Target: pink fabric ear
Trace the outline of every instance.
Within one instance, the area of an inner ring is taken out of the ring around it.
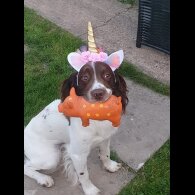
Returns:
[[[75,52],[71,52],[73,53],[70,53],[67,57],[69,63],[73,68],[79,72],[79,71],[81,68],[86,62],[84,62],[81,58],[81,54]]]
[[[112,71],[113,71],[120,67],[121,64],[124,58],[124,55],[123,50],[119,50],[119,51],[112,53],[105,62],[106,63],[111,67]]]

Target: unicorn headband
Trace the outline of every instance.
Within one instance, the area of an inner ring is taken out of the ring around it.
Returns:
[[[98,61],[103,62],[110,66],[113,72],[114,71],[118,68],[119,68],[124,58],[124,55],[123,50],[118,50],[120,51],[115,52],[108,56],[108,54],[102,51],[96,47],[95,41],[93,33],[93,29],[91,23],[92,22],[88,22],[88,51],[78,52],[74,52],[70,53],[67,57],[69,63],[75,70],[79,72],[79,71],[82,67],[84,65],[88,62],[96,62]]]

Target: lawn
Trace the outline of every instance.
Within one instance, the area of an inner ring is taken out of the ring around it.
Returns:
[[[120,2],[125,4],[129,4],[133,6],[138,4],[138,0],[117,0]]]
[[[60,86],[62,81],[70,75],[74,70],[69,66],[66,58],[67,54],[80,47],[83,43],[80,39],[76,38],[69,33],[63,30],[52,23],[35,14],[32,10],[25,8],[24,13],[24,44],[25,48],[24,63],[24,73],[25,71],[24,80],[24,124],[26,125],[32,117],[45,107],[50,102],[60,97]],[[139,172],[135,179],[120,192],[120,195],[165,195],[169,194],[169,142],[167,142],[145,165]],[[157,92],[165,95],[169,95],[169,86],[165,85],[150,77],[144,74],[131,64],[124,62],[120,69],[120,73],[125,76],[128,77],[135,82],[147,87]]]
[[[72,52],[82,44],[81,40],[74,37],[70,34],[61,30],[61,29],[40,17],[30,10],[25,8],[24,23],[24,42],[26,50],[24,60],[25,63],[24,68],[25,75],[24,76],[24,106],[25,104],[24,113],[25,114],[24,121],[25,125],[30,119],[33,116],[43,108],[50,102],[55,99],[59,98],[60,85],[63,80],[68,77],[73,70],[68,64],[66,57],[68,53]],[[56,88],[57,85],[59,88]]]

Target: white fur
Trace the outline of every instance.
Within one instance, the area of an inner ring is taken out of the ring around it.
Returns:
[[[105,89],[106,90],[106,94],[104,96],[104,100],[105,102],[108,98],[109,100],[109,98],[112,94],[112,90],[108,88],[106,88],[103,84],[99,82],[95,79],[93,84],[91,88],[90,87],[88,94],[87,92],[88,100],[89,98],[92,102],[93,98],[91,94],[91,90],[92,91],[96,89]]]
[[[94,67],[94,63],[92,62],[89,64],[93,67],[94,73],[94,81],[91,87],[88,92],[87,97],[88,95],[88,99],[92,100],[93,98],[91,95],[91,91],[95,90],[96,89],[105,89],[106,91],[106,93],[104,97],[104,101],[106,101],[112,94],[112,90],[106,87],[102,83],[98,81],[96,75],[96,71]]]
[[[74,185],[78,179],[81,184],[85,195],[96,195],[99,193],[99,189],[90,181],[87,166],[87,158],[92,148],[99,146],[100,148],[100,158],[103,163],[105,168],[111,172],[115,172],[120,168],[120,164],[110,160],[110,138],[117,130],[117,128],[112,126],[111,121],[98,121],[90,120],[90,125],[87,127],[83,127],[80,118],[70,118],[71,122],[71,126],[63,114],[58,112],[58,105],[61,100],[55,100],[42,110],[38,115],[34,117],[26,127],[24,133],[24,147],[26,158],[24,166],[24,174],[36,180],[38,183],[47,187],[51,187],[54,183],[53,179],[49,176],[37,171],[42,170],[55,169],[58,165],[60,161],[62,152],[61,153],[60,146],[65,143],[65,151],[63,155],[65,172],[67,176],[72,179]]]

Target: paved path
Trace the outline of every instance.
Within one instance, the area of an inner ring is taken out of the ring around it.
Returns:
[[[101,195],[116,195],[121,187],[125,185],[128,182],[134,177],[133,173],[129,172],[124,168],[123,168],[119,171],[115,173],[110,173],[104,170],[101,165],[100,161],[97,155],[96,155],[98,151],[95,151],[98,149],[95,149],[91,154],[88,161],[88,168],[90,177],[94,184],[102,191]],[[74,186],[76,187],[71,187],[67,180],[65,178],[61,170],[60,168],[60,170],[53,174],[52,175],[54,179],[56,185],[51,188],[46,188],[39,185],[33,180],[25,176],[24,179],[24,195],[83,195],[83,193],[82,189],[80,185]]]
[[[169,83],[169,57],[161,52],[145,47],[139,49],[135,47],[137,14],[137,8],[131,8],[127,5],[122,4],[114,0],[91,0],[90,4],[85,0],[35,0],[25,0],[24,2],[27,7],[32,8],[41,15],[57,24],[70,32],[86,41],[86,31],[87,21],[90,20],[97,28],[93,31],[96,35],[96,42],[103,45],[109,51],[115,51],[121,48],[124,49],[126,59],[137,65],[146,72],[161,80]],[[113,136],[111,143],[112,150],[116,151],[121,160],[136,171],[143,165],[154,152],[160,148],[165,141],[169,138],[170,132],[170,101],[168,97],[160,95],[148,89],[136,84],[131,81],[127,80],[127,84],[129,89],[129,103],[126,114],[122,119],[122,124],[117,134]],[[122,187],[136,175],[124,168],[115,174],[106,172],[102,167],[97,157],[96,152],[92,152],[89,159],[89,168],[90,176],[94,184],[98,186],[103,191],[105,195],[116,195]],[[63,194],[70,195],[72,194],[77,195],[83,194],[80,186],[73,188],[70,187],[60,171],[53,175],[55,181],[55,185],[52,189],[47,189],[40,187],[31,179],[24,177],[24,183],[25,195],[59,195]],[[157,64],[155,65],[155,60]]]

